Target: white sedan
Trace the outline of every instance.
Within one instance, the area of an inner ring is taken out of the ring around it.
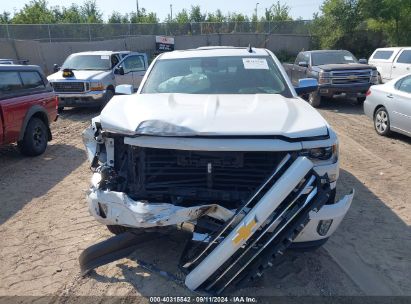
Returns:
[[[393,131],[406,135],[411,136],[411,74],[390,81],[382,85],[372,86],[368,92],[367,97],[364,103],[364,111],[367,116],[373,119],[376,132],[380,135],[387,136]]]

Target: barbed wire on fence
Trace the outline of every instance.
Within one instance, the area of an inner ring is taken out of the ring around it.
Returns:
[[[310,35],[310,26],[311,21],[303,20],[296,21],[246,22],[233,22],[213,23],[209,22],[178,24],[180,23],[166,23],[146,24],[140,23],[118,24],[15,24],[4,24],[0,25],[0,39],[35,40],[44,42],[71,41],[85,41],[102,40],[132,36],[147,35],[196,35],[219,34],[242,33],[259,33],[293,35]]]

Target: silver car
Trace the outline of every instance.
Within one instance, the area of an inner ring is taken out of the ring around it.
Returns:
[[[380,135],[387,136],[392,132],[397,132],[411,137],[411,74],[390,81],[382,85],[372,86],[368,92],[367,97],[364,103],[364,111],[367,116],[373,119],[376,132]]]

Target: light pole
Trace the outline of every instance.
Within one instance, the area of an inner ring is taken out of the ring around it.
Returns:
[[[257,23],[258,21],[258,7],[259,3],[257,1],[255,9],[256,18]]]
[[[173,13],[172,8],[172,4],[170,4],[170,23],[173,19]]]

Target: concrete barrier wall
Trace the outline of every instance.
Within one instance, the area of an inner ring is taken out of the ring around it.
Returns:
[[[142,35],[113,40],[78,42],[54,42],[50,43],[26,40],[22,41],[16,40],[0,40],[0,58],[24,59],[28,59],[30,64],[40,65],[47,75],[52,73],[54,63],[61,65],[67,56],[75,52],[99,50],[125,50],[145,52],[152,58],[155,52],[155,35]],[[311,36],[287,35],[249,34],[210,34],[208,35],[184,35],[175,37],[175,49],[178,50],[216,45],[245,47],[250,44],[255,47],[265,47],[275,52],[284,51],[293,54],[298,53],[301,49],[309,50],[311,42]]]

